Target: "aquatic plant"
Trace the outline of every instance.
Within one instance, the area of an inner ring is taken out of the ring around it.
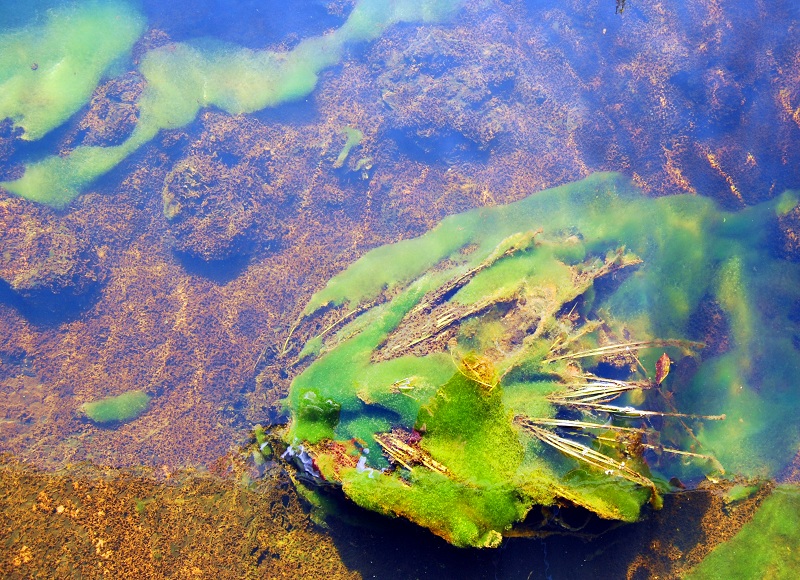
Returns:
[[[363,138],[363,132],[353,127],[345,127],[342,131],[346,138],[346,141],[343,147],[333,165],[334,168],[341,168],[344,164],[353,148],[360,144],[360,143]]]
[[[448,18],[461,4],[462,0],[413,1],[360,0],[341,27],[325,35],[306,39],[289,51],[252,50],[220,43],[175,43],[149,51],[143,56],[139,70],[147,84],[138,104],[140,114],[139,121],[130,137],[119,145],[106,147],[80,146],[64,157],[54,155],[28,165],[22,178],[0,184],[16,195],[55,207],[63,207],[76,197],[86,185],[115,167],[129,155],[154,138],[160,130],[177,128],[191,123],[202,108],[213,106],[232,114],[249,113],[306,96],[315,88],[320,71],[339,62],[349,44],[377,39],[387,27],[404,22],[431,22]],[[74,109],[88,99],[91,89],[81,92],[71,105]],[[25,50],[31,50],[37,34],[29,34],[22,43]],[[83,84],[92,88],[97,81],[96,75],[83,78]],[[64,25],[56,18],[53,25],[57,27]],[[69,51],[64,58],[73,57]]]
[[[334,482],[357,504],[385,514],[405,517],[460,546],[495,546],[513,524],[524,519],[537,530],[555,524],[554,508],[577,506],[608,520],[636,521],[645,502],[657,507],[671,477],[691,481],[708,474],[769,475],[793,456],[800,434],[793,420],[800,401],[785,396],[789,377],[800,369],[792,338],[800,329],[789,310],[800,296],[798,265],[775,257],[769,238],[778,208],[795,207],[793,195],[734,214],[719,210],[711,199],[694,196],[647,198],[616,174],[597,174],[581,182],[541,192],[507,206],[481,208],[448,218],[425,236],[374,249],[314,294],[282,350],[288,358],[294,335],[323,314],[327,325],[306,341],[295,362],[305,368],[294,378],[286,404],[292,412],[287,455],[306,457],[299,465],[306,480]],[[720,325],[698,323],[701,312],[716,307],[731,329],[725,348]]]
[[[101,424],[109,424],[125,422],[137,418],[147,409],[151,397],[142,391],[138,390],[131,390],[116,396],[107,397],[94,401],[85,403],[80,406],[80,411],[93,422]]]

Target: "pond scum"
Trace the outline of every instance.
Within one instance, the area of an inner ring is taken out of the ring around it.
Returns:
[[[604,519],[631,522],[639,519],[644,504],[659,508],[662,494],[699,480],[730,474],[747,477],[770,476],[790,461],[797,444],[797,397],[786,397],[789,380],[799,369],[793,338],[800,329],[785,305],[795,303],[800,290],[797,265],[783,260],[768,241],[775,220],[797,204],[793,194],[734,214],[722,211],[710,199],[693,196],[647,198],[617,174],[597,174],[581,182],[548,190],[506,206],[482,208],[448,218],[425,236],[374,249],[315,293],[282,349],[284,359],[291,362],[293,335],[323,314],[327,325],[306,341],[294,364],[307,366],[294,378],[287,403],[292,415],[284,456],[299,467],[299,479],[315,486],[334,484],[359,505],[388,515],[406,517],[459,546],[497,546],[515,523],[525,520],[528,534],[552,529],[557,507],[580,507]],[[720,313],[731,331],[725,342],[725,323],[697,323],[709,309]]]

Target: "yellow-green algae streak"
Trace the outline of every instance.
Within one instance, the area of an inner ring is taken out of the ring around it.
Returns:
[[[703,338],[691,335],[700,303],[717,303],[730,325],[730,348],[721,354],[697,354],[693,360],[673,345],[640,351],[639,359],[652,374],[656,358],[667,351],[676,368],[661,388],[674,390],[674,411],[707,415],[726,415],[726,420],[665,419],[660,435],[673,446],[717,457],[728,474],[769,478],[790,461],[800,441],[800,399],[793,390],[800,362],[793,338],[799,335],[800,265],[780,258],[773,244],[776,213],[798,203],[794,194],[734,214],[719,209],[711,199],[695,196],[648,198],[617,174],[597,174],[581,182],[541,192],[511,205],[478,209],[448,218],[425,236],[372,250],[314,295],[304,312],[306,317],[331,304],[364,312],[330,336],[310,340],[301,356],[315,359],[293,382],[287,404],[293,413],[288,443],[302,443],[314,450],[323,475],[342,484],[345,494],[364,507],[414,520],[457,545],[496,545],[501,535],[535,505],[577,504],[605,517],[633,522],[650,493],[632,480],[603,472],[550,449],[512,423],[515,416],[554,418],[560,411],[547,397],[560,388],[559,381],[570,372],[570,364],[545,361],[563,318],[552,318],[540,339],[527,339],[521,352],[498,360],[498,383],[487,393],[485,383],[456,370],[462,353],[496,353],[508,328],[502,309],[486,310],[463,324],[449,352],[438,350],[375,358],[389,336],[424,298],[475,268],[511,236],[540,229],[535,247],[500,258],[442,300],[451,309],[524,295],[531,304],[545,296],[554,305],[569,304],[576,272],[587,271],[619,249],[642,260],[639,266],[623,272],[603,290],[584,289],[574,311],[586,320],[602,319],[608,327],[635,340]],[[421,430],[420,450],[447,469],[446,473],[420,464],[384,475],[350,467],[338,469],[336,456],[325,451],[326,440],[346,444],[355,437],[371,448],[366,464],[377,469],[388,465],[374,438],[396,428]],[[689,467],[665,460],[656,470],[640,464],[636,470],[658,482],[676,476],[690,479],[715,468],[713,461]],[[583,349],[601,344],[597,332],[589,332],[574,343]],[[367,306],[383,293],[394,298],[377,306]]]
[[[112,1],[90,1],[62,6],[49,10],[41,22],[35,21],[27,26],[0,33],[0,120],[10,118],[14,124],[24,130],[23,139],[36,140],[60,125],[88,101],[98,82],[114,63],[127,56],[131,47],[144,30],[144,19],[125,2]]]
[[[686,577],[691,580],[725,580],[735,578],[788,579],[797,577],[797,572],[800,568],[800,496],[800,488],[794,485],[784,485],[776,488],[760,507],[752,519],[738,532],[734,538],[717,547]]]
[[[124,143],[111,147],[78,147],[67,157],[51,156],[27,166],[23,178],[0,185],[19,196],[55,207],[63,207],[80,194],[82,189],[93,180],[111,170],[129,155],[155,137],[160,130],[181,127],[192,122],[201,108],[214,106],[232,114],[250,113],[306,96],[314,89],[320,72],[340,61],[349,44],[377,39],[388,26],[403,22],[431,22],[449,18],[460,5],[462,0],[360,0],[341,27],[325,35],[304,40],[290,51],[253,50],[215,42],[175,43],[150,51],[142,59],[140,71],[148,83],[139,103],[140,118],[135,130]],[[100,74],[79,79],[56,77],[48,87],[48,93],[70,92],[78,81],[85,90],[69,101],[73,110],[87,100]],[[40,55],[44,62],[77,58],[69,46],[54,45]],[[12,54],[32,52],[40,31],[18,31],[18,49]],[[26,94],[9,95],[8,114],[16,114],[16,103],[27,99]],[[59,20],[59,14],[54,14],[51,27],[68,29],[71,22]],[[80,31],[85,36],[103,33],[84,23]],[[13,65],[19,69],[20,61],[14,56]],[[49,119],[49,126],[58,119]]]

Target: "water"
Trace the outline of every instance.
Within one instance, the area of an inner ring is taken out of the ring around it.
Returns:
[[[400,2],[379,1],[139,3],[119,1],[0,3],[0,119],[0,168],[3,251],[0,263],[0,426],[4,552],[0,565],[5,576],[98,576],[127,568],[157,574],[300,576],[557,578],[590,575],[608,577],[682,574],[742,527],[775,485],[797,482],[796,443],[790,443],[778,466],[763,473],[753,494],[733,500],[723,483],[693,481],[691,493],[666,495],[664,509],[585,543],[580,534],[536,540],[510,538],[498,550],[459,550],[411,524],[351,509],[324,529],[316,525],[280,461],[254,466],[250,431],[256,423],[281,425],[288,419],[282,401],[299,369],[280,362],[290,328],[316,291],[373,247],[424,234],[446,216],[478,207],[505,204],[600,171],[618,171],[651,197],[685,194],[705,196],[731,212],[752,206],[798,186],[800,119],[800,10],[795,3],[686,0],[661,5],[629,0],[619,15],[614,1]],[[146,409],[125,422],[95,423],[86,416],[82,404],[136,390],[151,396]],[[797,212],[773,221],[770,255],[797,260]],[[784,304],[788,323],[768,328],[768,333],[795,345],[796,302]],[[747,384],[761,401],[770,382]],[[789,385],[780,394],[790,407],[797,395]],[[734,336],[735,330],[721,322],[716,333]],[[791,441],[794,426],[775,430]]]

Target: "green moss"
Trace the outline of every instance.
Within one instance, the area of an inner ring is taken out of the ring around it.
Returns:
[[[134,498],[134,504],[137,514],[141,516],[145,516],[147,509],[147,505],[155,501],[155,498],[146,498],[144,499]]]
[[[151,397],[142,391],[138,390],[132,390],[117,396],[108,397],[96,401],[84,403],[80,408],[81,412],[96,423],[103,424],[119,423],[133,420],[146,411]]]
[[[35,20],[27,25],[0,33],[0,120],[9,117],[24,130],[23,139],[36,140],[64,122],[87,101],[101,78],[114,63],[125,56],[144,29],[144,19],[127,3],[119,0],[105,1],[84,0],[80,2],[50,8],[41,20]]]
[[[461,481],[487,487],[505,484],[514,476],[522,461],[523,449],[516,432],[512,427],[510,411],[505,408],[502,402],[502,388],[496,387],[490,391],[487,387],[457,373],[442,386],[428,405],[422,408],[417,419],[417,429],[424,433],[421,445],[433,458],[447,466],[453,477]]]
[[[760,507],[752,519],[730,540],[716,547],[686,578],[695,580],[741,578],[763,578],[784,579],[795,578],[800,567],[800,491],[797,486],[786,485],[776,488]]]
[[[396,475],[369,478],[368,473],[359,473],[353,469],[343,473],[343,489],[352,500],[363,507],[389,515],[409,518],[423,526],[436,531],[455,546],[495,547],[500,543],[502,533],[527,513],[529,506],[523,503],[510,485],[476,489],[468,485],[457,482],[441,474],[416,470],[407,481]]]
[[[317,390],[309,389],[301,393],[295,407],[295,411],[298,419],[295,424],[295,437],[302,440],[314,442],[326,438],[333,438],[333,430],[339,422],[341,406],[338,402],[331,398],[320,395]]]

